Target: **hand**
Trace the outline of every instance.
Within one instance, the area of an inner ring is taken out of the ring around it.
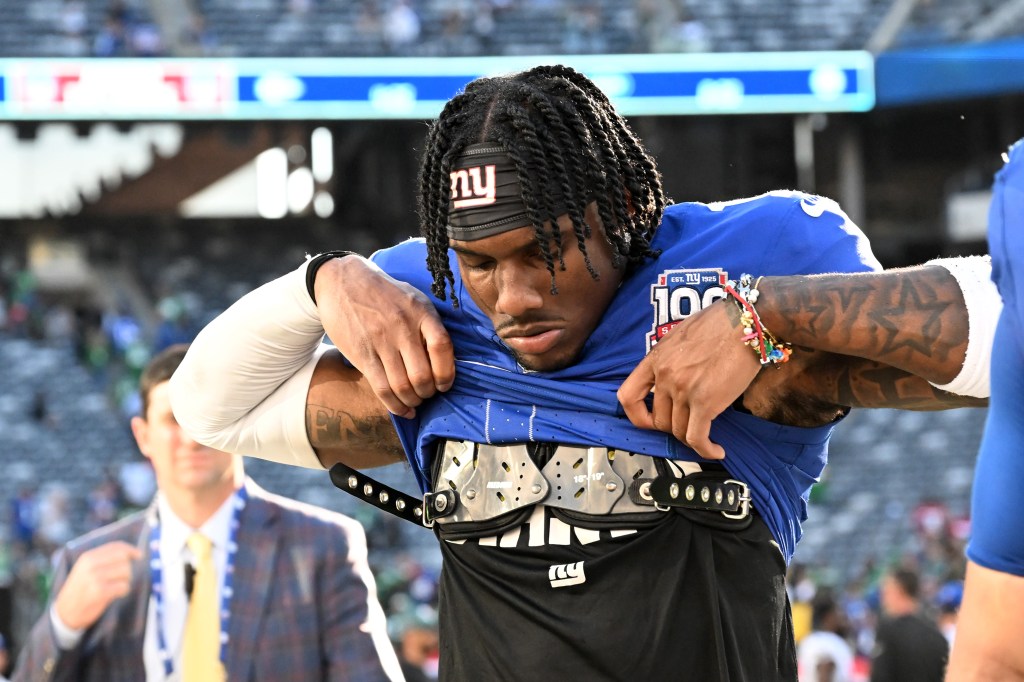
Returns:
[[[118,541],[99,546],[83,553],[72,567],[54,602],[56,612],[62,622],[70,628],[78,630],[87,628],[96,622],[111,603],[129,593],[134,563],[142,559],[142,551],[134,545]]]
[[[447,391],[454,381],[455,369],[453,346],[437,312],[427,296],[410,285],[391,278],[366,259],[349,256],[328,261],[318,270],[314,287],[320,316],[328,336],[353,366],[363,374],[375,394],[392,414],[409,418],[415,415],[415,407],[439,391]]]
[[[724,459],[725,450],[709,438],[711,422],[743,393],[758,374],[760,363],[751,349],[742,343],[738,308],[728,301],[720,301],[678,323],[651,351],[623,383],[617,395],[630,421],[639,428],[654,429],[672,434],[706,459]],[[645,400],[653,392],[653,409],[648,410]]]

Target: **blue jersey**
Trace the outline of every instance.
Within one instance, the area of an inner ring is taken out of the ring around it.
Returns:
[[[495,333],[490,321],[461,286],[457,261],[450,256],[460,307],[437,301],[437,306],[455,347],[456,380],[451,390],[424,403],[413,420],[393,419],[421,485],[426,490],[434,442],[446,438],[492,443],[552,442],[588,446],[603,446],[656,456],[699,461],[699,456],[668,433],[638,429],[629,422],[616,398],[616,391],[648,351],[675,322],[723,297],[723,279],[746,273],[765,276],[880,270],[863,234],[831,200],[794,192],[775,192],[750,199],[714,204],[687,203],[668,206],[652,246],[662,254],[637,268],[625,279],[573,366],[550,372],[525,372]],[[818,480],[826,461],[828,440],[834,425],[806,428],[778,425],[730,408],[713,422],[710,437],[727,451],[725,465],[732,475],[750,484],[755,503],[788,561],[800,536],[810,487]],[[374,259],[383,270],[429,294],[432,278],[425,267],[426,249],[423,240],[412,240],[375,254]]]
[[[1024,412],[1020,401],[1024,391],[1024,139],[1011,148],[1008,162],[996,177],[989,217],[989,244],[993,268],[993,278],[1003,299],[1004,306],[996,328],[991,364],[991,389],[990,406],[976,470],[972,501],[972,535],[966,552],[972,561],[998,571],[1024,576],[1024,514],[1018,501],[1021,483],[1024,479]]]

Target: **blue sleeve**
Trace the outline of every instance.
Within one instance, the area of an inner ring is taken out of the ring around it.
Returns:
[[[396,279],[412,285],[429,296],[436,302],[431,293],[432,276],[427,267],[427,254],[425,241],[420,238],[412,238],[390,247],[379,250],[371,255],[370,259],[387,274]]]
[[[1024,508],[1019,503],[1021,483],[1024,479],[1024,412],[1021,408],[1020,396],[1024,394],[1024,345],[1013,329],[1005,307],[995,334],[994,347],[1000,351],[993,354],[991,369],[991,395],[985,430],[976,466],[972,495],[971,535],[966,554],[975,563],[997,571],[1024,576]]]
[[[972,492],[972,534],[967,550],[968,557],[977,564],[1006,573],[1024,576],[1024,508],[1019,504],[1020,486],[1024,479],[1024,410],[1019,396],[1024,395],[1024,253],[1024,140],[1011,148],[1007,164],[997,175],[989,217],[989,242],[993,263],[993,277],[1004,300],[1004,305],[995,334],[991,364],[991,395],[985,430],[980,449]]]
[[[993,278],[1003,299],[1005,307],[1009,309],[1010,319],[1018,334],[1024,333],[1024,140],[1020,140],[1009,150],[1007,163],[997,175],[989,215],[989,230],[988,237],[993,269]]]
[[[872,252],[868,239],[856,224],[846,215],[835,201],[824,197],[795,192],[779,194],[779,198],[785,201],[781,218],[776,225],[776,231],[763,235],[769,241],[764,250],[764,261],[756,274],[771,275],[801,275],[840,272],[880,271],[882,267]]]

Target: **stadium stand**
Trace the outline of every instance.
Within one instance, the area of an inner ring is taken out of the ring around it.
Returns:
[[[109,56],[203,56],[260,57],[527,55],[587,53],[715,52],[864,49],[893,3],[889,0],[835,0],[825,3],[803,0],[786,3],[766,3],[755,0],[636,0],[623,4],[614,0],[489,0],[477,3],[460,0],[290,0],[281,3],[276,0],[171,0],[153,8],[143,0],[44,0],[28,3],[0,0],[0,56],[44,57]],[[917,0],[892,46],[907,47],[1023,35],[1024,3],[1012,0],[980,0],[968,4],[952,0]]]
[[[43,0],[27,3],[9,0],[1,0],[0,5],[0,57],[77,57],[90,56],[113,57],[137,57],[158,56],[163,54],[163,40],[147,3],[134,0]]]
[[[837,430],[830,447],[829,463],[822,483],[813,492],[805,536],[796,552],[798,561],[823,566],[839,584],[846,584],[869,559],[884,562],[899,559],[902,552],[921,550],[921,539],[915,523],[915,509],[934,500],[942,500],[950,521],[959,523],[968,516],[974,461],[986,414],[986,410],[962,409],[936,413],[887,410],[855,410]],[[964,529],[956,525],[949,531],[961,534]]]
[[[1,478],[0,575],[8,565],[14,577],[15,604],[11,634],[18,643],[45,603],[49,556],[59,543],[95,527],[95,497],[114,480],[116,514],[128,513],[147,501],[145,473],[148,469],[131,436],[127,421],[138,409],[135,393],[139,371],[153,351],[175,341],[189,340],[202,323],[245,292],[291,267],[328,238],[309,229],[284,230],[266,223],[223,230],[206,223],[180,227],[91,230],[84,248],[93,269],[104,274],[94,280],[104,289],[69,305],[60,294],[41,289],[24,262],[11,256],[25,251],[29,240],[13,228],[5,231],[0,271],[0,417],[0,451],[6,474]],[[382,582],[382,597],[397,626],[430,620],[433,578],[440,561],[435,539],[428,531],[394,520],[334,488],[326,473],[248,459],[245,470],[266,489],[356,517],[368,528],[374,569]],[[380,468],[375,475],[390,485],[415,493],[416,485],[407,465]],[[143,473],[143,500],[129,490]],[[417,581],[419,597],[411,597],[407,586]],[[229,257],[242,251],[250,256],[244,259]],[[372,249],[372,237],[358,247]],[[93,309],[98,301],[109,308]]]

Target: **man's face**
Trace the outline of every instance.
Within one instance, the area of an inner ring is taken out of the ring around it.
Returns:
[[[585,217],[592,230],[592,237],[585,242],[592,266],[601,276],[596,281],[587,269],[584,257],[579,250],[569,217],[565,214],[558,219],[565,270],[555,261],[557,294],[551,294],[551,277],[531,226],[519,228],[487,238],[471,241],[451,240],[450,245],[456,252],[463,282],[474,301],[490,319],[498,335],[511,350],[521,366],[533,371],[551,371],[571,365],[596,327],[620,284],[624,273],[612,267],[612,251],[601,227],[595,203],[587,206]],[[556,245],[551,243],[551,251],[556,253]]]
[[[195,493],[233,487],[236,462],[234,455],[209,448],[198,443],[185,434],[175,419],[171,409],[168,382],[163,382],[155,385],[150,391],[148,408],[145,418],[134,417],[131,426],[140,450],[152,463],[159,488],[169,495],[176,492]]]

